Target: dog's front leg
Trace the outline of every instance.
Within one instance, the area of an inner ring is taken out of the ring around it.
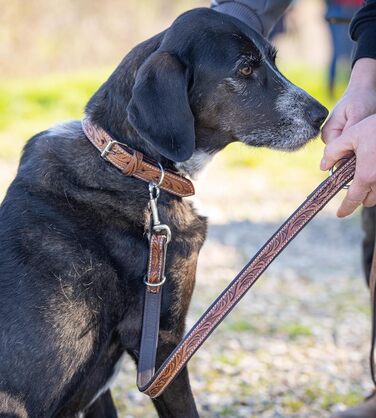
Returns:
[[[160,397],[153,399],[153,402],[160,418],[195,418],[199,417],[191,389],[189,379],[187,368],[184,368],[179,375],[170,386],[169,385]]]
[[[199,418],[193,395],[191,390],[187,368],[184,368],[170,386],[168,386],[161,396],[152,400],[160,418]],[[157,370],[163,362],[174,349],[178,343],[178,341],[174,342],[171,341],[171,332],[161,331],[159,335],[159,339],[156,366]],[[137,357],[132,350],[128,350],[129,353],[137,364]]]
[[[96,400],[89,408],[84,415],[85,418],[116,418],[118,417],[117,413],[111,394],[110,390],[108,390],[99,397]]]

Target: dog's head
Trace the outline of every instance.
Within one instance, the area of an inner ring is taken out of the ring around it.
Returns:
[[[166,32],[158,48],[147,59],[138,70],[130,101],[127,109],[129,121],[142,138],[152,145],[160,154],[177,163],[189,159],[194,152],[212,154],[234,141],[240,141],[253,146],[263,146],[277,149],[294,150],[305,144],[319,133],[319,129],[327,115],[327,110],[308,94],[287,80],[278,70],[275,64],[275,50],[263,37],[236,19],[209,9],[196,9],[180,16]]]

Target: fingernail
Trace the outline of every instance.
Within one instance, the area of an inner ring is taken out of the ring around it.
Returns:
[[[326,160],[323,158],[321,161],[320,165],[320,169],[322,170],[326,170]]]

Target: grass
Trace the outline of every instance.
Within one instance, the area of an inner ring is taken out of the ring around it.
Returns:
[[[281,327],[281,331],[288,336],[289,339],[295,339],[299,337],[308,337],[313,335],[311,328],[306,325],[296,322],[292,322],[294,323],[289,323],[285,324]]]
[[[85,103],[108,75],[110,71],[98,70],[88,73],[83,73],[52,75],[43,77],[37,80],[26,79],[18,80],[1,80],[0,85],[0,144],[0,159],[17,160],[25,141],[34,134],[49,127],[50,125],[64,120],[78,118],[82,116]]]
[[[110,74],[110,69],[96,70],[88,72],[81,72],[70,74],[54,74],[36,79],[1,79],[0,85],[0,162],[16,165],[23,146],[26,140],[36,133],[54,124],[64,120],[79,118],[83,115],[84,106],[91,95]],[[325,176],[318,170],[318,166],[323,148],[321,141],[317,140],[308,145],[302,150],[295,153],[283,153],[269,150],[252,148],[239,144],[233,144],[217,157],[220,163],[229,169],[244,168],[249,168],[253,170],[262,170],[262,174],[277,187],[285,187],[293,179],[295,187],[303,187],[307,189]],[[305,89],[328,107],[332,107],[334,103],[328,96],[326,90],[324,73],[297,66],[287,66],[282,63],[280,66],[289,79]],[[344,87],[343,83],[340,90]]]

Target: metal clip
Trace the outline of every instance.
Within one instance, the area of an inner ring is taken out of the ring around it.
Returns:
[[[149,187],[149,198],[150,196],[149,206],[151,211],[152,219],[153,226],[161,224],[160,223],[158,209],[157,204],[160,192],[160,190],[158,186],[150,182]]]
[[[167,243],[171,242],[171,231],[167,224],[161,224],[159,217],[158,206],[157,207],[158,200],[160,193],[160,185],[162,184],[164,177],[164,170],[161,164],[159,164],[161,171],[161,175],[158,183],[153,183],[155,182],[149,184],[149,198],[150,196],[149,206],[151,211],[152,225],[152,230],[158,233],[164,233],[167,239]]]
[[[329,177],[333,175],[335,172],[337,168],[335,166],[335,165],[329,169]],[[345,162],[349,160],[350,159],[345,157],[340,159],[339,159],[336,164],[341,161],[344,160]],[[346,190],[349,189],[350,185],[348,184],[345,185],[341,188],[344,189]]]

